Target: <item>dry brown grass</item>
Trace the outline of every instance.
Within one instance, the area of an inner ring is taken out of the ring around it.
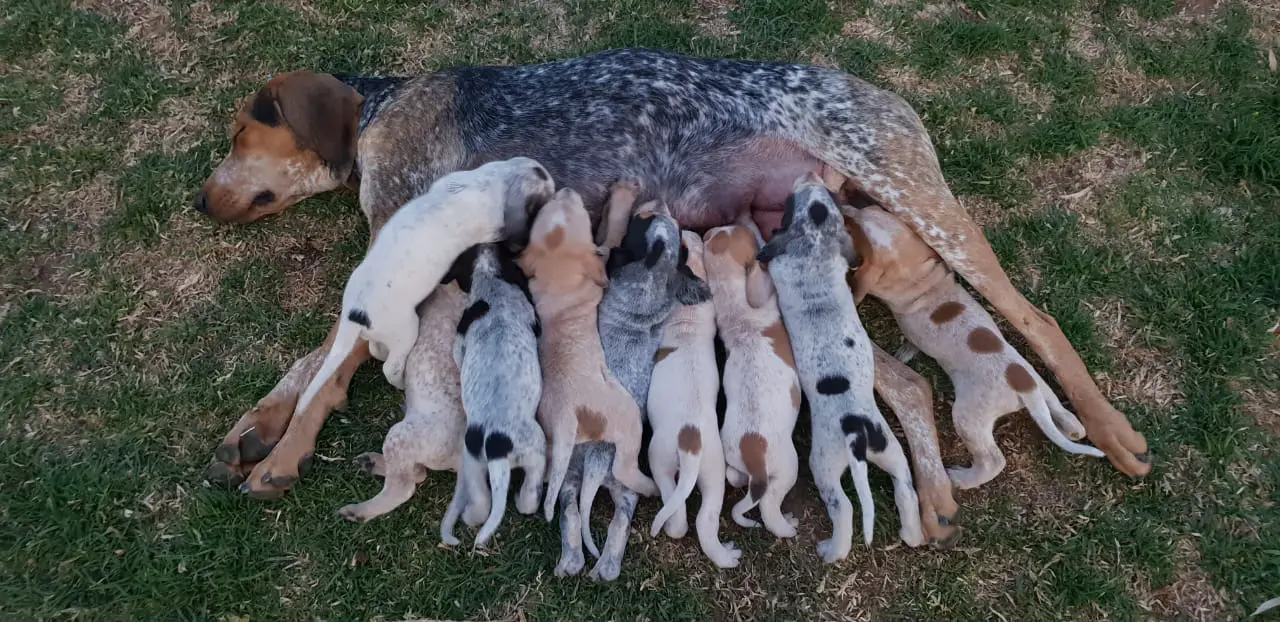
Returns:
[[[1087,227],[1100,227],[1099,209],[1133,175],[1143,170],[1150,155],[1138,147],[1104,134],[1094,147],[1061,158],[1030,161],[1025,167],[1028,180],[1034,188],[1038,202],[1057,205],[1077,215]]]
[[[739,31],[729,19],[729,15],[737,6],[737,2],[733,0],[694,0],[694,21],[700,33],[706,36],[716,38],[733,37],[738,35]]]
[[[1184,399],[1178,380],[1183,374],[1179,361],[1169,354],[1141,344],[1147,340],[1149,329],[1136,325],[1129,318],[1130,314],[1123,303],[1117,299],[1085,303],[1091,312],[1099,334],[1105,336],[1105,344],[1115,361],[1114,369],[1108,372],[1094,372],[1102,392],[1121,405],[1129,403],[1164,409],[1177,405]]]
[[[198,138],[209,126],[209,118],[206,113],[208,106],[195,97],[171,97],[162,102],[156,118],[137,119],[129,123],[126,133],[129,142],[124,151],[122,162],[126,167],[136,163],[138,156],[145,152],[157,152],[167,156],[172,156],[191,148]]]
[[[1042,88],[1031,83],[1023,71],[1023,63],[1013,54],[1005,54],[980,59],[945,78],[924,78],[914,68],[887,64],[880,67],[878,76],[894,90],[901,93],[914,93],[921,96],[931,96],[936,94],[955,93],[996,83],[1001,85],[1020,103],[1040,112],[1047,112],[1053,104],[1053,97]]]
[[[1186,537],[1180,537],[1175,541],[1174,560],[1176,565],[1174,582],[1153,592],[1146,598],[1141,600],[1144,609],[1163,617],[1208,622],[1237,618],[1243,613],[1238,606],[1234,595],[1213,585],[1212,579],[1200,567],[1201,555],[1194,541]]]

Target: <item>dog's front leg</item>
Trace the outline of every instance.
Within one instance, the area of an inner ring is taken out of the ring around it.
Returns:
[[[933,545],[945,548],[953,545],[960,534],[959,528],[953,524],[958,508],[953,496],[951,481],[942,463],[933,411],[932,390],[924,378],[873,343],[875,372],[874,389],[896,415],[906,435],[911,452],[924,535]]]
[[[300,413],[290,419],[287,430],[264,461],[259,462],[242,485],[240,489],[258,499],[272,499],[281,497],[310,468],[316,438],[330,412],[345,401],[348,385],[355,372],[362,363],[370,358],[367,342],[361,340],[353,351],[341,364],[334,376],[317,394],[308,406]]]

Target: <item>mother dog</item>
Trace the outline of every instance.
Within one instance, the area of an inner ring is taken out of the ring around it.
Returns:
[[[804,65],[703,59],[650,50],[615,50],[532,66],[453,68],[414,78],[366,78],[299,72],[276,75],[239,110],[233,129],[232,149],[195,198],[195,208],[223,222],[245,223],[281,211],[305,197],[347,185],[356,187],[373,236],[390,215],[444,174],[519,155],[538,159],[561,185],[576,189],[597,219],[611,183],[621,179],[639,179],[651,198],[664,200],[682,227],[698,230],[733,223],[746,214],[766,233],[779,226],[793,180],[812,170],[862,200],[877,203],[900,217],[1008,319],[1052,370],[1077,409],[1091,439],[1127,475],[1147,474],[1146,440],[1105,399],[1053,318],[1034,307],[1013,287],[983,235],[949,191],[921,120],[903,99],[839,71]],[[293,418],[294,405],[330,346],[326,343],[295,363],[279,384],[232,428],[214,454],[226,471],[246,478],[255,497],[277,497],[294,484],[314,450],[314,440],[329,411],[344,401],[350,375],[369,355],[359,347],[310,406]],[[876,387],[901,420],[915,458],[925,530],[935,539],[950,535],[949,521],[956,508],[939,456],[927,382],[882,352],[877,352]]]

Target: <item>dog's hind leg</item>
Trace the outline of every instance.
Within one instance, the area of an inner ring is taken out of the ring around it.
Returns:
[[[579,483],[582,472],[583,455],[580,446],[572,452],[571,465],[567,470],[572,471],[565,480],[559,494],[559,500],[562,510],[560,518],[561,544],[561,556],[554,570],[554,575],[561,578],[577,575],[585,567],[585,556],[583,550],[581,523],[582,519],[578,507],[578,499],[580,492]]]
[[[387,355],[383,367],[383,373],[389,383],[400,390],[404,390],[404,374],[409,354],[416,342],[420,324],[420,320],[414,308],[406,308],[394,313],[383,313],[377,319],[376,331],[381,341],[387,344]]]
[[[972,465],[967,468],[951,468],[947,470],[955,486],[962,489],[974,488],[988,482],[999,474],[1005,466],[1006,461],[994,439],[993,428],[998,417],[994,416],[980,398],[958,394],[952,409],[953,425],[971,455]]]
[[[841,483],[842,476],[849,463],[842,433],[820,434],[815,431],[810,458],[810,469],[816,486],[833,525],[831,538],[818,542],[818,553],[826,563],[831,563],[846,558],[851,549],[853,528],[853,507]]]
[[[544,520],[550,521],[554,518],[556,505],[575,451],[574,442],[576,433],[571,424],[562,426],[560,430],[552,429],[547,431],[549,444],[548,451],[547,484],[543,501]]]
[[[524,471],[524,479],[516,501],[516,509],[521,514],[528,515],[534,513],[538,508],[541,498],[542,486],[546,473],[547,455],[547,446],[545,437],[540,427],[534,426],[530,432],[529,441],[534,444],[534,448],[526,452],[520,459],[520,465]]]
[[[869,461],[892,476],[895,496],[895,502],[900,518],[900,537],[908,546],[915,547],[920,546],[924,541],[920,518],[919,502],[914,486],[909,464],[901,446],[897,439],[888,428],[887,423],[880,421],[886,440],[885,448],[879,452],[870,447],[867,456]]]
[[[460,540],[454,535],[454,527],[463,510],[471,504],[468,494],[470,486],[466,480],[469,475],[475,472],[477,464],[483,473],[483,465],[477,460],[468,454],[462,458],[462,464],[458,472],[453,495],[440,524],[440,534],[442,542],[449,546],[456,546],[460,544]]]
[[[777,538],[793,538],[796,534],[797,520],[782,513],[781,506],[786,494],[794,485],[798,475],[799,458],[792,444],[788,443],[770,449],[775,462],[771,467],[769,485],[759,503],[761,522]]]
[[[1076,416],[1066,408],[1044,381],[1040,379],[1037,383],[1050,411],[1052,418],[1058,429],[1070,439],[1078,442],[1086,437],[1086,432],[1084,427]]]
[[[353,522],[362,523],[392,511],[410,499],[416,489],[413,463],[405,465],[398,465],[385,475],[383,488],[376,496],[362,503],[344,506],[338,510],[338,515],[345,519]]]
[[[701,496],[701,503],[695,521],[695,526],[700,545],[705,554],[720,568],[732,568],[738,566],[741,552],[732,542],[721,542],[719,538],[719,522],[724,500],[726,479],[722,471],[724,467],[724,458],[717,442],[704,445],[698,483]]]
[[[614,581],[620,574],[622,561],[624,557],[630,525],[638,500],[638,495],[633,491],[614,482],[610,482],[609,488],[615,505],[615,513],[609,526],[605,545],[599,558],[588,576],[594,581]]]
[[[640,471],[638,459],[642,437],[642,423],[636,418],[624,433],[614,435],[609,441],[615,444],[615,455],[612,471],[615,479],[628,488],[640,495],[648,497],[658,494],[658,489],[653,480],[646,476]]]

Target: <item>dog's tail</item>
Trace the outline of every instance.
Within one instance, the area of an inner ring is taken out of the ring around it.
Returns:
[[[870,546],[873,539],[875,508],[870,486],[867,462],[868,445],[875,451],[883,451],[887,443],[882,431],[866,417],[851,414],[842,417],[841,424],[849,459],[851,476],[860,506],[864,544]]]
[[[513,445],[509,437],[503,432],[492,432],[487,435],[484,448],[492,497],[491,512],[476,537],[476,545],[481,546],[487,544],[497,530],[505,514],[511,471],[511,463],[509,458]]]
[[[579,506],[580,510],[582,538],[585,548],[595,557],[599,557],[599,550],[593,538],[590,526],[590,519],[593,503],[600,487],[609,473],[612,460],[602,464],[594,464],[599,461],[591,460],[592,454],[588,452],[588,459],[584,461],[583,477],[580,491]],[[590,452],[598,451],[593,447]]]
[[[760,524],[745,517],[745,513],[756,506],[764,495],[767,489],[769,479],[766,466],[767,462],[766,457],[768,446],[767,440],[759,434],[752,432],[743,435],[739,441],[739,448],[742,460],[748,475],[748,494],[733,507],[732,514],[735,522],[741,526],[748,527],[756,527]]]
[[[671,496],[667,499],[651,525],[651,537],[656,537],[663,526],[686,502],[697,482],[701,458],[701,433],[697,426],[691,424],[683,426],[678,434],[679,476],[677,487]]]
[[[297,401],[294,412],[302,413],[323,387],[325,387],[360,341],[363,332],[362,324],[343,317],[339,322],[338,330],[320,369],[308,384]],[[364,321],[368,321],[367,315],[363,315]]]
[[[1037,425],[1050,441],[1067,452],[1099,458],[1105,457],[1105,453],[1094,447],[1074,442],[1067,438],[1054,422],[1048,405],[1038,383],[1022,365],[1011,364],[1006,375],[1010,384],[1018,392],[1019,397]],[[1030,387],[1029,390],[1021,390],[1025,387]]]

